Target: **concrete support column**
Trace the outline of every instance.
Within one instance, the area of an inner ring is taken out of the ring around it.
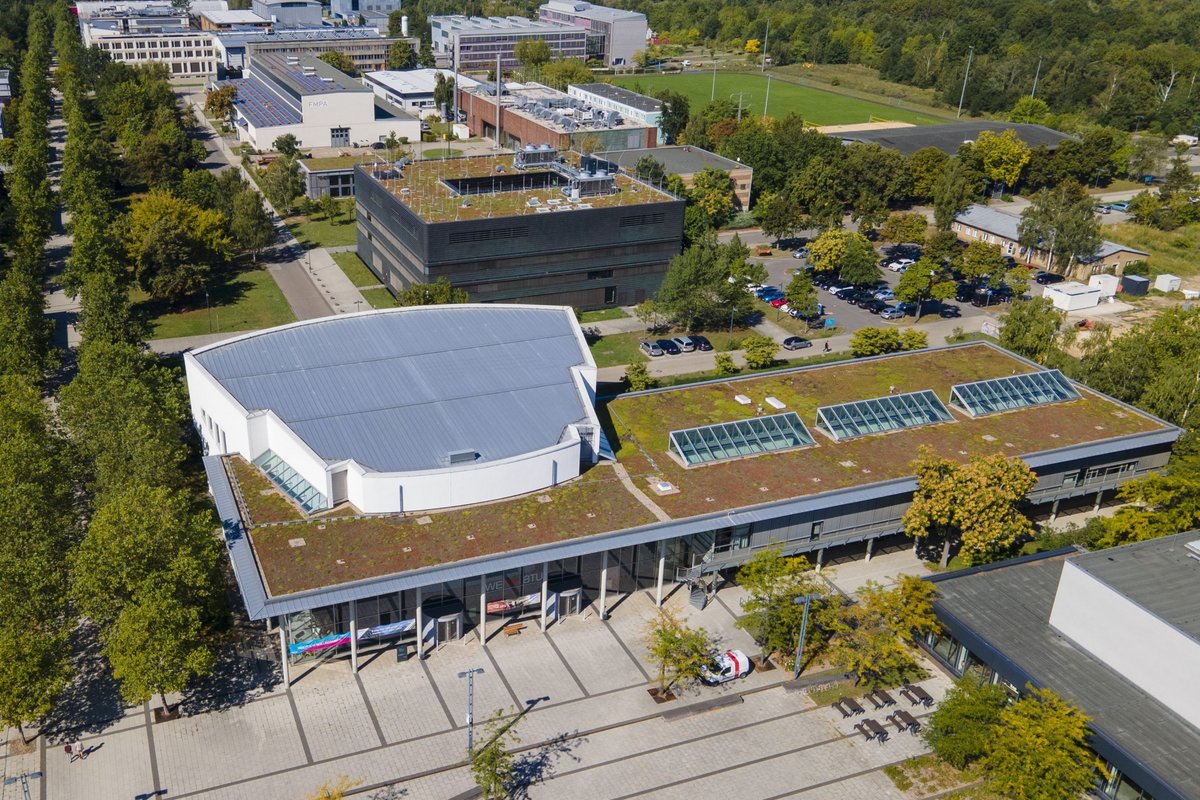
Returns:
[[[354,599],[349,602],[349,608],[350,622],[349,627],[351,658],[351,666],[353,674],[358,671],[358,645],[357,604]]]
[[[1103,492],[1103,488],[1097,492],[1095,504],[1092,512],[1099,512],[1102,502]]]
[[[870,561],[873,553],[874,539],[868,539],[866,543],[866,552],[865,561],[868,562]]]
[[[486,648],[487,637],[486,626],[486,608],[487,604],[486,593],[486,576],[482,576],[481,581],[480,604],[480,611],[479,634],[481,645]]]
[[[662,607],[663,584],[664,579],[666,552],[666,543],[664,541],[659,543],[659,555],[657,573],[657,578],[655,600],[656,607]]]
[[[542,570],[541,591],[540,628],[544,633],[547,628],[548,581],[548,562],[544,562]]]
[[[606,604],[607,583],[608,569],[608,559],[609,561],[608,551],[603,551],[602,556],[602,568],[600,576],[599,614],[601,620],[607,619]]]
[[[817,551],[816,570],[818,572],[820,572],[823,566],[825,551],[826,548],[822,548]]]
[[[1049,518],[1049,522],[1053,523],[1056,519],[1059,507],[1060,500],[1058,498],[1053,502]]]
[[[417,634],[416,653],[418,660],[422,659],[424,655],[423,622],[424,624],[423,601],[423,589],[419,587],[415,590],[416,613],[416,630]]]
[[[282,660],[281,658],[282,676],[285,687],[290,687],[290,665],[288,647],[288,639],[286,627],[286,617],[281,617],[281,623],[279,627],[279,635]]]

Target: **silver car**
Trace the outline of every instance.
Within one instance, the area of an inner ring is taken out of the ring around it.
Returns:
[[[694,343],[691,341],[690,337],[675,337],[672,341],[679,347],[682,352],[690,352],[694,351],[695,347]]]
[[[642,340],[639,344],[639,349],[646,355],[652,357],[656,357],[664,355],[664,352],[656,342],[648,340]]]

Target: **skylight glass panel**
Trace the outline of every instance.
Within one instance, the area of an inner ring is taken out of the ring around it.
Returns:
[[[280,457],[271,450],[267,450],[254,461],[278,487],[294,500],[306,511],[310,513],[327,507],[326,497],[306,480]]]
[[[869,435],[952,421],[952,415],[932,390],[921,391],[821,407],[817,412],[817,427],[828,433],[837,441]]]
[[[813,437],[795,412],[784,413],[675,431],[670,433],[670,449],[682,458],[687,467],[759,454],[805,447],[814,443]]]
[[[950,402],[975,417],[1011,410],[1077,399],[1081,396],[1067,378],[1058,370],[1043,371],[1009,376],[953,386],[951,390]]]

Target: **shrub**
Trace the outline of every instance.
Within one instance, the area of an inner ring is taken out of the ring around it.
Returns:
[[[728,376],[736,374],[739,370],[735,365],[732,356],[727,353],[718,353],[715,357],[715,371],[718,376]]]
[[[631,391],[641,391],[647,389],[653,388],[657,385],[657,381],[650,375],[645,364],[641,363],[634,363],[626,367],[625,381]]]

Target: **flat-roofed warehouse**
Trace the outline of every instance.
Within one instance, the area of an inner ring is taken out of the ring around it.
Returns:
[[[565,304],[585,310],[635,304],[655,294],[672,258],[681,251],[684,201],[627,175],[588,168],[577,155],[529,145],[513,155],[476,156],[354,168],[359,257],[394,292],[415,283],[431,283],[442,277],[467,291],[473,301]]]
[[[478,502],[466,489],[481,470],[509,463],[455,460],[448,451],[438,467],[379,477],[391,487],[379,497],[396,503],[391,514],[370,514],[342,500],[333,478],[348,454],[333,430],[315,426],[322,443],[311,457],[256,434],[235,438],[237,426],[309,426],[308,416],[244,395],[260,371],[273,384],[279,380],[265,359],[230,358],[237,370],[226,376],[215,368],[191,391],[193,414],[207,447],[206,470],[249,616],[272,620],[293,660],[331,649],[349,650],[354,661],[364,648],[418,645],[421,650],[524,617],[544,626],[589,607],[608,614],[621,595],[646,589],[660,600],[676,581],[700,592],[703,575],[734,568],[772,542],[823,564],[829,552],[870,556],[877,542],[901,543],[901,519],[916,488],[911,463],[922,444],[955,461],[997,452],[1026,459],[1039,478],[1028,499],[1038,509],[1055,513],[1061,500],[1097,497],[1164,465],[1179,429],[986,343],[964,345],[626,395],[603,403],[596,414],[605,434],[590,429],[584,410],[531,402],[536,418],[519,420],[521,430],[537,432],[522,452],[535,453],[558,441],[557,469],[530,469],[521,493]],[[545,336],[504,315],[505,307],[468,305],[377,312],[312,321],[205,348],[186,357],[190,386],[196,368],[257,340],[256,349],[280,336],[287,382],[277,384],[289,398],[319,384],[322,398],[365,392],[387,397],[397,372],[390,366],[376,379],[369,365],[383,332],[373,320],[395,315],[437,320],[437,336],[422,337],[406,361],[404,382],[449,382],[472,401],[469,411],[429,417],[416,432],[393,424],[390,410],[359,413],[354,398],[336,427],[367,443],[376,437],[390,449],[437,439],[441,450],[480,453],[454,429],[489,424],[505,432],[512,391],[539,385],[546,376],[528,371],[491,378],[507,361],[474,376],[459,350],[467,340],[503,351],[546,350],[550,372],[577,372],[586,385],[592,367],[581,340],[568,336],[569,310],[545,309]],[[424,481],[462,487],[450,502],[473,502],[466,506],[400,506]],[[291,496],[324,483],[335,507],[305,510]],[[232,396],[245,402],[215,414],[212,399]],[[356,340],[365,351],[343,365]],[[567,469],[566,451],[574,452],[578,469]],[[396,403],[420,401],[406,389]],[[303,349],[290,340],[305,328]]]

